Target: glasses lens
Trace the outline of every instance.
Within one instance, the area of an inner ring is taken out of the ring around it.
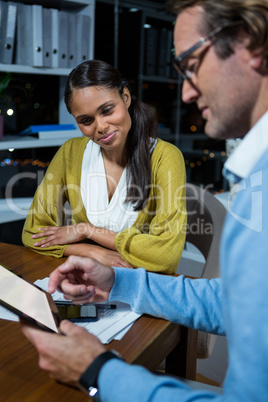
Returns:
[[[179,74],[183,79],[187,78],[187,73],[186,71],[179,61],[175,58],[174,57],[173,66]]]

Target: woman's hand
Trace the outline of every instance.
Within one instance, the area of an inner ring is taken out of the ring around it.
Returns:
[[[86,238],[90,238],[91,224],[89,223],[79,223],[77,224],[59,227],[55,226],[51,226],[40,228],[39,227],[40,233],[33,235],[32,238],[34,239],[45,238],[35,243],[34,246],[43,248],[55,245],[63,245],[78,242]]]

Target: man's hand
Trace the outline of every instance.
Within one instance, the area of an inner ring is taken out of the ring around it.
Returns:
[[[22,332],[36,348],[39,354],[39,364],[40,368],[49,372],[51,377],[61,382],[73,384],[77,383],[83,373],[98,355],[99,355],[107,350],[96,337],[88,332],[84,329],[66,320],[61,322],[60,329],[62,334],[52,334],[35,328],[23,321],[22,324]]]
[[[78,304],[93,302],[107,301],[112,287],[114,283],[115,273],[113,269],[98,262],[92,259],[75,256],[70,256],[67,261],[50,274],[49,287],[49,292],[52,293],[57,289],[63,293],[64,293],[66,299],[74,301],[72,302]]]

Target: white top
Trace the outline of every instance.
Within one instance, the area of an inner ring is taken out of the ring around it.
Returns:
[[[223,171],[224,176],[229,180],[235,183],[247,177],[264,152],[266,152],[268,148],[268,112],[266,112],[247,134],[228,159],[225,163]]]
[[[100,146],[96,144],[92,141],[88,141],[83,157],[81,179],[81,196],[87,213],[87,217],[90,223],[97,227],[104,228],[116,232],[120,232],[129,227],[131,227],[137,218],[138,212],[133,210],[133,204],[129,202],[125,203],[124,201],[126,197],[127,190],[126,169],[123,172],[112,198],[109,203],[106,175],[103,159]]]

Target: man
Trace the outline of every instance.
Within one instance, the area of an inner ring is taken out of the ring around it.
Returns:
[[[203,391],[194,391],[178,380],[165,376],[156,376],[141,367],[131,366],[110,354],[94,336],[66,321],[62,323],[61,329],[65,336],[47,334],[23,324],[23,332],[38,349],[40,356],[40,366],[60,381],[80,381],[85,388],[98,387],[101,400],[110,401],[184,401],[216,399],[235,401],[268,401],[268,277],[267,273],[268,209],[262,207],[268,205],[268,62],[268,0],[173,0],[171,5],[177,17],[174,33],[177,71],[185,77],[181,96],[185,102],[196,102],[206,122],[205,131],[212,138],[230,138],[245,137],[225,166],[225,173],[228,178],[240,183],[235,202],[227,217],[223,234],[221,252],[222,279],[205,280],[165,277],[149,273],[142,269],[133,270],[118,268],[109,268],[91,260],[73,257],[51,274],[50,285],[51,292],[58,288],[77,302],[117,300],[129,303],[135,311],[148,313],[194,328],[227,335],[229,350],[229,366],[222,396]]]

